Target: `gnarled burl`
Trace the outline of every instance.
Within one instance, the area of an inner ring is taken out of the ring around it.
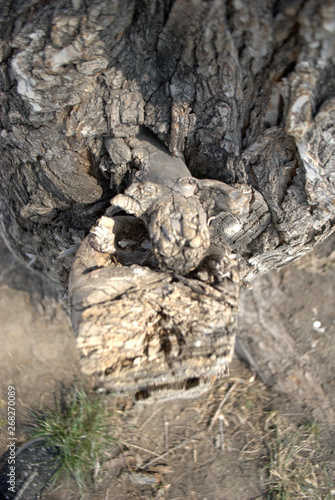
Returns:
[[[195,394],[204,388],[211,379],[225,372],[233,354],[237,324],[237,306],[242,269],[228,242],[236,243],[236,236],[250,220],[255,203],[263,216],[267,208],[261,196],[246,185],[230,185],[214,180],[201,180],[193,178],[182,159],[171,156],[163,144],[149,134],[141,133],[128,143],[136,170],[132,184],[125,191],[111,199],[111,206],[83,242],[78,252],[71,271],[69,293],[73,324],[80,352],[83,372],[88,375],[96,375],[105,387],[118,391],[137,392],[140,397],[146,397],[155,392],[160,398],[180,393]],[[249,223],[249,235],[259,233],[259,225]],[[218,217],[221,225],[220,239],[213,223]],[[113,139],[107,139],[109,151],[113,145]]]

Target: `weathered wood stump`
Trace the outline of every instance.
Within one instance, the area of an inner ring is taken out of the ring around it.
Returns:
[[[227,244],[214,245],[210,237],[210,220],[220,215],[224,218],[231,212],[238,221],[247,219],[251,210],[252,190],[247,186],[232,187],[217,181],[202,181],[193,178],[181,158],[174,158],[160,142],[145,134],[141,134],[130,142],[133,159],[138,168],[134,182],[124,193],[110,200],[112,205],[83,242],[76,256],[70,276],[69,294],[73,324],[81,354],[82,368],[87,375],[96,375],[105,387],[115,390],[136,392],[142,397],[156,391],[161,395],[184,393],[193,394],[204,388],[211,378],[223,374],[232,358],[235,340],[239,286],[238,262]],[[132,215],[116,215],[120,208]]]

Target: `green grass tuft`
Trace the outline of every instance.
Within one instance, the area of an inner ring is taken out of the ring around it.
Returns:
[[[26,431],[31,438],[43,437],[49,445],[55,447],[59,452],[61,464],[57,477],[63,472],[68,476],[72,476],[76,481],[80,489],[87,489],[88,483],[94,476],[94,471],[99,470],[103,457],[103,453],[111,439],[108,434],[108,416],[106,412],[105,399],[101,396],[89,394],[82,389],[74,388],[68,395],[65,403],[61,404],[59,400],[56,400],[56,410],[49,410],[29,411],[29,425]]]

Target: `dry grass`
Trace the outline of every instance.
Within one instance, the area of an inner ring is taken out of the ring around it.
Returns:
[[[335,485],[326,470],[324,452],[321,447],[320,441],[322,433],[321,426],[315,423],[300,424],[288,419],[279,412],[269,411],[268,406],[272,399],[270,393],[259,380],[253,378],[241,380],[236,389],[231,395],[224,408],[224,413],[231,430],[243,432],[246,444],[240,451],[240,460],[263,457],[263,461],[266,465],[263,470],[264,476],[265,495],[268,500],[335,500]],[[234,432],[228,439],[230,446],[234,448]]]
[[[99,404],[95,410],[84,396],[71,399],[70,435],[75,446],[82,441],[82,437],[89,435],[89,448],[84,450],[89,459],[88,469],[80,461],[79,474],[72,463],[70,472],[79,485],[88,472],[91,476],[95,460],[91,460],[91,443],[101,436],[99,451],[107,459],[102,467],[102,476],[96,484],[102,491],[107,483],[110,488],[116,477],[124,489],[118,498],[125,498],[138,487],[153,498],[170,498],[168,490],[189,477],[194,478],[199,472],[199,466],[207,460],[210,465],[216,459],[219,471],[223,470],[221,463],[226,459],[224,473],[229,474],[229,463],[233,460],[249,472],[249,465],[253,467],[255,477],[262,476],[259,487],[267,500],[334,500],[335,490],[322,464],[322,453],[319,441],[320,428],[315,425],[298,425],[278,412],[274,412],[271,392],[257,379],[239,365],[238,377],[233,375],[215,385],[206,397],[187,402],[159,404],[154,411],[145,411],[145,407],[129,405],[121,398],[113,399],[113,422],[109,419],[109,426],[113,428],[114,448],[104,440],[104,415]],[[100,415],[97,425],[84,429],[78,428],[76,416],[80,407],[91,415]],[[65,439],[55,422],[56,415],[52,413],[51,423],[55,431],[53,437]],[[83,450],[69,448],[68,457],[77,459]],[[38,423],[44,435],[46,421],[50,424],[50,414],[48,419]],[[174,405],[175,412],[168,413],[170,405]],[[66,428],[62,419],[62,429]]]
[[[285,419],[276,413],[271,413],[266,422],[266,428],[268,432],[264,435],[269,454],[269,463],[265,466],[269,477],[266,483],[267,491],[267,498],[273,500],[303,500],[330,500],[334,498],[335,492],[332,488],[331,481],[322,462],[322,455],[318,438],[320,429],[315,423],[298,426],[292,423],[288,423]]]

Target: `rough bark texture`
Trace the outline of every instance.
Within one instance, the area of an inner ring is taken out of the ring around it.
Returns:
[[[232,187],[219,181],[194,179],[181,159],[172,157],[160,142],[143,133],[130,141],[131,155],[138,165],[138,172],[131,186],[111,200],[112,205],[80,246],[70,273],[69,291],[72,319],[78,346],[82,354],[82,370],[89,375],[97,375],[104,386],[121,391],[136,391],[143,398],[155,390],[164,398],[168,392],[194,394],[205,388],[211,378],[222,375],[232,358],[236,333],[240,274],[237,269],[237,258],[232,254],[227,242],[211,242],[211,219],[222,214],[232,214],[238,221],[247,219],[252,208],[253,192],[249,186]],[[121,209],[130,215],[116,215]]]
[[[1,117],[3,218],[5,235],[11,248],[35,269],[45,270],[53,279],[66,283],[73,260],[70,249],[80,242],[108,206],[110,198],[124,191],[130,184],[137,167],[128,145],[144,126],[161,139],[175,156],[185,155],[187,167],[196,179],[212,179],[230,184],[246,184],[255,190],[248,219],[240,222],[233,214],[224,212],[211,222],[212,239],[224,247],[227,242],[239,253],[240,279],[251,280],[256,274],[285,265],[310,250],[333,230],[335,217],[335,9],[333,1],[250,1],[150,0],[85,2],[80,0],[4,2],[0,8],[0,39],[2,106]]]

